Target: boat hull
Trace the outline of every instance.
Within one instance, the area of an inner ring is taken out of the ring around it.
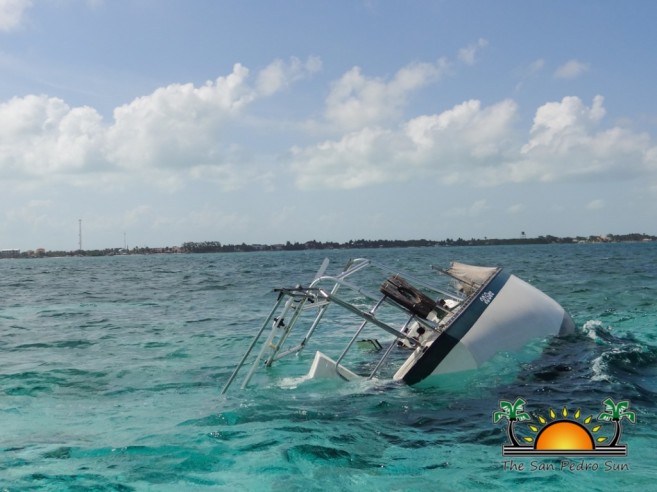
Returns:
[[[439,336],[416,349],[393,377],[412,385],[422,382],[433,376],[475,369],[499,352],[517,350],[532,340],[552,336],[563,336],[574,332],[574,323],[564,308],[544,293],[515,276],[500,270],[488,283],[484,285],[468,300],[468,304],[452,319]]]

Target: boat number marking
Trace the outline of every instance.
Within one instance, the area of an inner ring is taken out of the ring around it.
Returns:
[[[493,292],[489,290],[482,294],[479,299],[487,305],[492,301],[495,295],[494,292]]]

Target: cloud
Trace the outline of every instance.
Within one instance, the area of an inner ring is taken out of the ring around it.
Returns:
[[[7,209],[4,214],[8,221],[17,222],[28,224],[34,227],[39,225],[41,223],[48,223],[48,210],[52,208],[53,204],[50,200],[30,200],[27,204],[21,207]]]
[[[535,74],[539,72],[544,68],[545,64],[545,60],[543,59],[538,59],[531,63],[528,69],[528,73],[531,75]]]
[[[601,96],[596,96],[588,107],[578,97],[568,96],[557,102],[548,102],[537,109],[531,129],[525,135],[514,125],[518,119],[518,108],[514,101],[506,100],[484,108],[478,100],[466,101],[438,114],[418,116],[395,127],[371,127],[348,133],[337,140],[329,140],[302,148],[297,146],[291,149],[291,168],[300,189],[323,189],[327,188],[350,189],[376,185],[381,183],[431,179],[443,184],[463,184],[493,186],[508,183],[555,181],[576,181],[584,179],[625,180],[641,175],[654,175],[657,165],[657,148],[648,134],[635,132],[619,126],[601,128],[606,113]]]
[[[439,80],[450,72],[450,62],[445,58],[441,58],[432,63],[422,62],[412,63],[398,70],[391,78],[369,77],[363,74],[361,68],[356,65],[331,85],[331,90],[326,100],[325,119],[333,129],[339,132],[348,132],[362,129],[369,126],[387,125],[401,117],[410,95],[425,86]],[[458,59],[467,65],[475,64],[482,49],[488,45],[488,40],[481,38],[476,42],[458,51]]]
[[[480,38],[477,42],[459,50],[458,55],[459,60],[467,65],[473,65],[477,62],[477,58],[481,50],[487,46],[488,42],[486,39]]]
[[[25,12],[28,9],[32,6],[32,0],[0,0],[0,31],[10,31],[20,26]]]
[[[293,56],[288,62],[278,59],[273,62],[259,73],[257,83],[258,92],[266,96],[273,94],[287,87],[293,82],[321,70],[322,64],[321,60],[317,57],[310,57],[304,62]]]
[[[604,200],[598,199],[594,200],[593,200],[587,204],[586,208],[589,210],[599,210],[604,208],[605,204]]]
[[[470,169],[485,165],[491,157],[498,158],[503,155],[512,130],[511,125],[516,116],[517,105],[509,100],[482,109],[480,101],[471,100],[456,106],[440,114],[420,116],[410,120],[395,130],[369,127],[348,134],[338,140],[324,142],[304,148],[294,147],[291,151],[292,169],[297,178],[297,185],[303,189],[332,188],[351,189],[380,183],[406,180],[425,177],[448,182],[462,181],[468,172],[465,167]]]
[[[555,78],[562,79],[573,79],[578,77],[589,71],[590,65],[586,63],[581,62],[577,60],[573,59],[558,67],[554,74]]]
[[[646,150],[645,155],[645,161],[647,168],[654,172],[657,172],[657,146],[653,146]]]
[[[541,72],[545,66],[545,59],[536,59],[528,66],[520,68],[517,73],[519,80],[515,87],[515,91],[519,91],[524,88],[525,83],[532,78],[537,76]]]
[[[410,93],[428,84],[441,78],[447,70],[447,62],[443,58],[434,63],[414,63],[402,68],[388,81],[381,78],[367,77],[362,74],[360,67],[354,67],[333,84],[326,101],[325,117],[329,122],[341,131],[348,131],[362,128],[368,126],[388,123],[400,116]]]
[[[507,208],[507,213],[510,214],[517,214],[523,212],[525,209],[525,205],[520,203],[517,203],[512,205]]]
[[[13,98],[7,102],[0,104],[0,175],[41,177],[52,174],[78,171],[98,159],[102,138],[101,116],[90,107],[71,108],[62,99],[43,96],[30,95],[22,98]]]
[[[485,199],[481,199],[474,202],[468,206],[465,212],[468,217],[477,217],[489,209],[489,205]]]
[[[475,219],[485,214],[490,207],[486,199],[481,199],[465,205],[452,206],[446,209],[442,210],[442,216],[447,220],[451,220],[455,219],[460,220],[465,218],[468,219]]]
[[[213,205],[204,205],[187,211],[181,210],[180,214],[149,215],[148,220],[143,220],[144,225],[148,224],[153,230],[184,230],[200,237],[206,237],[219,231],[223,234],[229,230],[242,236],[253,228],[252,217],[242,211],[224,210]]]
[[[255,84],[250,84],[250,70],[240,64],[235,64],[231,73],[199,87],[189,84],[171,84],[114,110],[114,124],[108,129],[106,153],[110,161],[118,166],[129,169],[198,169],[225,166],[224,171],[234,169],[236,164],[246,160],[241,148],[223,135],[225,127],[236,122],[247,106],[258,99],[271,96],[297,80],[320,69],[322,61],[311,56],[305,63],[293,57],[288,63],[277,59],[257,74]],[[227,181],[233,182],[232,176],[226,176]]]
[[[256,184],[262,185],[263,190],[272,191],[271,183],[273,180],[273,173],[259,168],[255,166],[250,166],[244,165],[250,161],[248,157],[241,158],[236,155],[233,159],[234,163],[230,163],[219,165],[205,165],[195,166],[189,170],[189,176],[196,180],[204,182],[211,182],[217,184],[225,191],[235,191]]]
[[[184,168],[223,162],[228,153],[222,144],[220,130],[222,123],[234,117],[257,97],[259,93],[247,84],[249,69],[237,63],[230,74],[195,88],[193,84],[174,84],[158,89],[149,95],[138,98],[114,110],[114,123],[107,131],[106,155],[109,161],[121,167],[134,170],[142,168]]]
[[[120,188],[134,182],[151,184],[169,191],[179,190],[189,182],[209,182],[223,190],[238,190],[254,183],[268,191],[277,184],[276,169],[270,166],[287,159],[289,170],[298,189],[354,189],[386,183],[427,179],[439,184],[493,186],[505,183],[556,181],[576,181],[584,179],[621,180],[657,174],[657,146],[648,133],[638,133],[625,126],[604,126],[606,114],[603,96],[596,96],[589,105],[573,95],[545,103],[536,109],[531,128],[524,130],[516,126],[520,120],[518,104],[510,98],[488,106],[471,99],[443,110],[406,119],[402,115],[407,97],[419,88],[443,76],[447,62],[410,64],[400,69],[389,79],[365,77],[356,66],[331,85],[326,104],[326,119],[332,123],[320,141],[289,146],[287,157],[277,151],[243,144],[245,130],[253,129],[253,103],[286,90],[290,85],[319,71],[322,62],[312,57],[303,62],[295,58],[276,61],[254,73],[237,62],[231,72],[200,85],[170,84],[116,108],[110,121],[105,121],[98,111],[88,106],[71,107],[63,99],[40,95],[18,96],[0,104],[0,176],[15,183],[65,183],[80,186]]]
[[[240,120],[246,108],[255,100],[270,96],[321,67],[321,61],[310,57],[305,63],[293,57],[289,62],[277,60],[251,78],[249,68],[236,63],[231,73],[199,86],[192,84],[171,84],[116,108],[113,112],[113,121],[107,123],[95,109],[88,107],[71,107],[62,99],[40,95],[17,97],[0,104],[0,175],[28,179],[50,179],[77,174],[77,182],[90,182],[84,177],[92,173],[102,174],[107,179],[142,178],[168,189],[177,189],[185,179],[213,178],[232,190],[246,179],[241,175],[252,176],[254,171],[248,169],[249,155],[225,134],[226,128]]]
[[[566,142],[564,137],[584,136],[590,128],[599,122],[605,115],[603,104],[604,99],[599,95],[594,98],[592,108],[587,108],[578,97],[564,97],[561,102],[548,103],[540,107],[536,113],[531,131],[531,141],[523,147],[522,152],[528,152],[535,148],[543,146],[548,148],[552,144],[561,143],[562,145]]]
[[[515,165],[509,167],[509,172],[515,182],[529,180],[552,181],[575,180],[584,177],[611,177],[623,179],[645,173],[651,167],[647,157],[652,144],[650,136],[645,133],[635,133],[619,126],[606,129],[599,128],[606,113],[602,96],[596,96],[590,107],[585,106],[578,97],[564,97],[560,102],[547,103],[536,110],[529,141],[521,148],[522,159]]]
[[[152,214],[153,210],[151,206],[147,205],[139,205],[123,213],[122,221],[121,219],[119,224],[123,224],[131,226],[133,225],[142,223],[144,219],[148,217]]]

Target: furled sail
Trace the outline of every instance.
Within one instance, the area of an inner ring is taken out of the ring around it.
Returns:
[[[458,289],[467,295],[471,295],[477,288],[483,284],[497,271],[497,267],[486,267],[470,265],[458,262],[452,262],[450,266],[446,271],[447,274],[459,281]]]

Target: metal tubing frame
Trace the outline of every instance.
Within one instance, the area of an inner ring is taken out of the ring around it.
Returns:
[[[293,296],[289,308],[284,312],[286,312],[291,308],[294,312],[292,318],[288,324],[285,328],[285,332],[281,338],[278,341],[273,353],[266,359],[265,363],[265,367],[270,367],[272,363],[276,360],[275,357],[278,351],[282,347],[290,333],[297,321],[304,305],[308,298],[309,297],[305,297],[300,301],[296,302]]]
[[[369,321],[366,318],[361,324],[352,338],[345,348],[342,353],[336,361],[335,371],[338,376],[343,377],[339,371],[339,367],[340,363],[346,355],[349,350]],[[383,303],[385,299],[384,295],[368,312],[373,318],[378,309]]]
[[[307,333],[298,345],[287,350],[277,355],[271,362],[273,362],[293,353],[297,353],[303,349],[319,324],[330,304],[328,300],[319,307],[319,311],[312,323]],[[340,284],[336,282],[331,290],[331,294],[336,294],[340,286]],[[317,279],[311,284],[311,288],[316,284],[319,279]]]
[[[273,353],[264,363],[267,368],[274,362],[288,355],[301,351],[314,333],[329,306],[334,303],[364,320],[336,362],[336,371],[344,358],[367,323],[372,323],[395,337],[395,341],[388,348],[373,370],[368,379],[372,379],[390,353],[398,339],[406,339],[416,346],[418,341],[375,317],[375,312],[385,301],[399,309],[405,310],[387,296],[373,293],[346,280],[347,278],[369,266],[389,274],[400,274],[415,285],[420,285],[429,290],[458,301],[464,301],[463,297],[440,289],[412,276],[365,258],[357,258],[349,261],[344,270],[336,276],[324,275],[328,263],[326,259],[308,288],[280,289],[278,298],[268,316],[220,393],[224,395],[232,384],[267,327],[271,322],[285,297],[289,297],[280,318],[282,319],[292,308],[296,311],[286,327],[272,326],[272,330],[241,386],[243,390],[250,381],[257,367],[276,335],[276,330],[283,327],[284,331]],[[282,352],[278,353],[296,323],[307,300],[312,297],[316,299],[322,298],[326,301],[318,307],[319,311],[305,336],[298,345]],[[367,312],[336,296],[341,285],[372,300],[377,300],[376,304]],[[437,323],[411,315],[402,330],[414,320],[433,331],[440,331]],[[322,282],[334,282],[330,292],[318,287]],[[437,306],[438,308],[449,313],[452,312]],[[317,295],[312,295],[310,291],[315,291]],[[439,273],[447,273],[441,269]],[[294,299],[301,296],[302,300]]]
[[[389,355],[399,339],[397,337],[389,346],[382,357],[375,366],[372,372],[368,378],[368,380],[374,379],[373,378]],[[414,320],[415,316],[411,315],[407,321],[402,329],[402,332],[408,327],[413,320]]]
[[[253,364],[241,386],[241,389],[244,389],[248,384],[253,375],[254,374],[258,364],[264,355],[264,354],[271,343],[276,333],[276,329],[280,326],[273,326],[269,336],[266,341]],[[294,298],[290,297],[287,302],[284,310],[280,317],[281,320],[289,310],[294,303]],[[285,331],[289,333],[289,329]]]
[[[280,305],[284,297],[281,293],[265,321],[258,332],[254,337],[249,347],[236,367],[227,382],[224,386],[219,395],[224,395],[236,377],[241,368],[255,346],[262,334],[273,318],[276,311]]]
[[[337,304],[367,321],[372,323],[381,328],[385,331],[399,338],[404,338],[414,343],[414,339],[399,331],[393,328],[386,323],[376,318],[375,316],[368,312],[364,312],[347,302],[320,289],[320,294],[324,297]]]

